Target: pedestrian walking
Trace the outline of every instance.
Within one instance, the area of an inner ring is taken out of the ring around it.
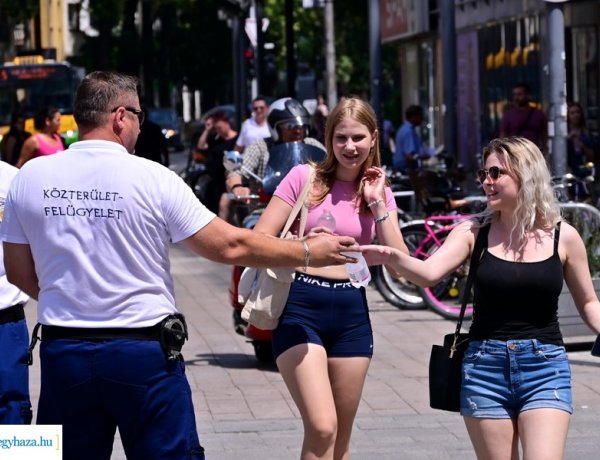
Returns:
[[[236,140],[234,148],[235,150],[243,153],[248,146],[260,139],[268,138],[271,135],[267,121],[267,116],[269,112],[269,105],[263,96],[257,96],[252,102],[252,115],[242,123],[241,129],[238,137]]]
[[[181,352],[188,331],[183,316],[177,311],[168,255],[170,242],[180,243],[198,254],[214,261],[251,266],[293,266],[306,263],[317,266],[341,263],[348,259],[339,254],[355,242],[352,238],[315,235],[301,241],[286,241],[229,225],[204,208],[181,178],[161,164],[132,155],[143,118],[137,91],[138,79],[117,73],[99,71],[86,75],[77,90],[73,113],[82,139],[67,150],[26,164],[13,181],[6,204],[5,216],[0,228],[8,279],[38,301],[38,319],[41,325],[41,389],[36,423],[63,425],[64,460],[109,460],[117,427],[128,459],[139,460],[175,458],[204,459],[197,431],[190,389]]]
[[[463,364],[460,409],[478,459],[519,459],[519,444],[526,459],[562,459],[573,405],[570,368],[558,320],[558,299],[565,280],[583,320],[596,332],[600,333],[600,305],[591,280],[584,243],[575,229],[560,218],[560,208],[551,185],[551,177],[542,153],[534,143],[522,137],[493,139],[483,151],[483,168],[477,173],[487,197],[488,208],[479,218],[460,223],[449,235],[442,246],[426,260],[418,260],[395,249],[378,246],[362,247],[368,262],[389,264],[400,275],[421,286],[431,286],[461,265],[473,250],[475,239],[480,231],[488,230],[487,243],[474,277],[474,314]]]
[[[36,132],[27,138],[23,144],[17,164],[17,168],[21,168],[26,162],[33,158],[50,155],[65,149],[65,145],[63,140],[58,133],[60,127],[61,115],[60,111],[56,108],[52,107],[42,107],[36,114],[34,118],[34,127]]]
[[[0,143],[0,151],[2,160],[12,165],[16,165],[19,159],[22,147],[25,141],[31,134],[25,130],[25,116],[22,112],[16,111],[11,114],[11,124],[8,133],[5,135]]]
[[[135,145],[134,150],[135,155],[157,162],[167,167],[169,166],[169,152],[167,142],[160,125],[148,119],[148,112],[146,108],[142,107],[144,115],[144,120],[141,125],[140,132]]]
[[[276,363],[303,419],[304,435],[301,459],[348,459],[352,428],[373,350],[373,338],[364,287],[356,288],[349,281],[349,274],[342,266],[298,269],[283,313],[272,339]],[[326,127],[327,158],[316,166],[314,184],[311,191],[306,230],[327,231],[354,237],[359,243],[365,244],[375,239],[408,253],[400,231],[395,201],[390,188],[385,185],[385,175],[381,167],[376,116],[368,103],[356,98],[344,98],[329,114]],[[309,165],[300,165],[293,168],[281,182],[254,230],[276,236],[280,232],[309,175]]]
[[[519,83],[512,87],[513,105],[506,110],[502,117],[499,134],[499,137],[519,136],[529,139],[539,147],[542,152],[547,151],[547,118],[543,111],[533,105],[530,99],[530,87],[525,83]]]
[[[13,285],[9,283],[4,268],[4,264],[0,264],[0,350],[2,350],[2,357],[0,361],[0,425],[7,425],[30,424],[32,419],[32,413],[29,390],[28,359],[28,333],[24,311],[24,307],[29,297]],[[0,221],[3,214],[5,201],[11,182],[19,169],[4,162],[0,162]],[[0,247],[0,260],[3,256],[3,252]]]
[[[595,141],[587,129],[582,105],[578,102],[571,102],[568,104],[567,117],[567,127],[568,131],[567,138],[567,163],[569,168],[572,173],[580,177],[585,177],[590,174],[585,165],[590,162],[594,164],[597,146]]]
[[[405,120],[396,133],[395,142],[395,151],[393,159],[393,167],[401,172],[409,174],[419,169],[419,159],[426,157],[421,138],[417,130],[423,122],[424,114],[422,107],[415,105],[410,105],[405,112]]]

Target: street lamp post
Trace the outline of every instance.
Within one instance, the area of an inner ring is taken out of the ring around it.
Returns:
[[[263,20],[263,0],[253,0],[255,14],[256,34],[256,44],[254,58],[255,56],[255,75],[258,95],[263,95],[264,93],[264,36],[262,28]]]
[[[457,57],[456,42],[455,17],[455,4],[454,0],[442,0],[441,10],[442,59],[444,76],[443,87],[444,117],[444,143],[446,150],[450,156],[457,157],[457,102],[457,70],[456,61]]]
[[[325,48],[327,83],[327,102],[329,107],[334,107],[337,103],[336,63],[335,41],[334,24],[334,9],[333,0],[324,0],[324,12],[325,34]]]
[[[381,103],[381,51],[380,28],[380,19],[379,0],[369,0],[369,46],[370,50],[369,57],[370,57],[371,103],[379,124],[379,132],[382,133],[383,119]],[[381,134],[378,139],[381,140]]]
[[[567,112],[566,95],[566,77],[565,54],[564,21],[563,6],[564,0],[546,0],[548,28],[549,62],[549,81],[550,105],[548,127],[548,133],[551,140],[551,152],[553,171],[554,175],[565,175],[567,168],[566,147],[567,141],[567,127],[566,116]]]
[[[241,19],[241,15],[248,7],[248,2],[245,0],[230,0],[229,5],[223,9],[219,11],[219,18],[226,20],[232,31],[232,52],[234,97],[236,126],[240,128],[245,110],[244,108],[247,100],[246,71],[246,65],[244,55],[244,42],[243,23]]]

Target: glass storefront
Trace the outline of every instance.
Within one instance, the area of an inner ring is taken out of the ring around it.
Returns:
[[[568,55],[567,65],[568,73],[567,77],[568,83],[567,93],[569,101],[576,101],[581,104],[584,110],[587,128],[594,137],[598,138],[600,131],[600,115],[598,95],[599,72],[598,65],[598,36],[597,27],[573,27],[567,30],[566,38]]]
[[[541,77],[541,67],[539,37],[539,17],[533,16],[496,24],[480,29],[478,35],[478,40],[480,71],[479,77],[480,87],[482,143],[485,144],[498,135],[500,123],[505,109],[509,107],[511,100],[512,89],[515,84],[526,83],[530,88],[530,99],[540,107],[542,98]]]

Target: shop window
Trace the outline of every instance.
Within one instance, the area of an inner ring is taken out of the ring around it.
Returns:
[[[539,17],[535,16],[496,24],[483,28],[479,32],[478,42],[480,57],[480,91],[482,126],[482,141],[486,143],[498,135],[499,128],[502,117],[505,111],[511,104],[513,86],[518,83],[526,83],[531,89],[530,97],[534,104],[541,106],[541,80],[539,40]]]
[[[570,48],[568,68],[570,70],[569,99],[580,103],[584,109],[587,127],[593,136],[598,138],[600,131],[600,112],[598,94],[599,71],[598,66],[598,36],[596,27],[572,27],[570,34]]]

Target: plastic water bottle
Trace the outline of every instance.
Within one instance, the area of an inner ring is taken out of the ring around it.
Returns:
[[[318,219],[317,218],[316,226],[324,227],[328,229],[332,232],[335,232],[336,228],[336,222],[334,217],[329,210],[325,209]]]
[[[367,286],[371,279],[371,274],[369,268],[365,259],[361,252],[348,252],[343,254],[357,259],[357,263],[350,263],[344,264],[349,277],[351,283],[354,287],[358,288]]]
[[[344,254],[357,259],[357,263],[349,263],[344,265],[346,269],[351,283],[354,287],[358,288],[367,286],[371,279],[371,274],[368,266],[363,256],[360,252],[348,252]],[[336,222],[334,217],[329,210],[325,209],[318,219],[317,218],[316,226],[325,227],[334,233],[336,229]]]

